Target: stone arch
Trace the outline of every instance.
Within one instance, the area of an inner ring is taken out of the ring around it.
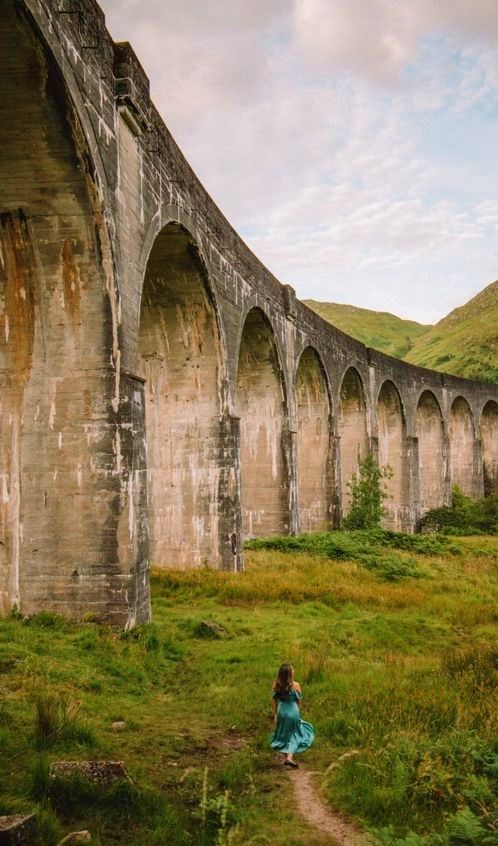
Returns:
[[[72,99],[52,54],[16,3],[6,0],[0,18],[0,187],[0,244],[2,256],[0,275],[0,372],[2,405],[0,443],[2,484],[5,493],[0,518],[3,540],[0,567],[0,608],[18,602],[26,613],[44,607],[74,616],[88,610],[114,621],[128,622],[148,615],[147,576],[141,573],[142,592],[123,591],[124,576],[136,567],[144,572],[147,561],[139,556],[137,538],[119,531],[119,519],[129,488],[109,468],[116,454],[116,424],[120,398],[117,360],[117,305],[108,235],[101,211],[95,164]],[[109,591],[120,598],[109,607]]]
[[[220,521],[222,509],[222,418],[224,411],[222,353],[217,312],[209,287],[205,268],[196,246],[188,232],[178,223],[169,223],[157,235],[147,260],[142,296],[139,331],[139,348],[140,374],[145,379],[148,507],[151,564],[161,567],[195,567],[206,563],[212,566],[220,565]]]
[[[449,425],[450,463],[451,482],[456,485],[468,496],[474,496],[476,492],[475,466],[474,459],[475,427],[473,415],[467,400],[460,396],[453,401],[451,408]]]
[[[240,420],[240,462],[242,519],[243,531],[246,536],[260,536],[289,532],[289,494],[288,467],[284,443],[286,411],[283,377],[273,330],[264,312],[256,306],[248,312],[243,327],[239,349],[236,395],[236,407]]]
[[[418,440],[419,496],[419,508],[421,516],[430,509],[443,505],[446,498],[445,473],[444,425],[440,406],[435,396],[430,390],[426,390],[420,395],[417,406],[415,424],[415,433]]]
[[[480,420],[480,431],[482,446],[483,473],[484,483],[484,492],[485,496],[498,491],[498,403],[492,400],[487,402],[483,409]]]
[[[369,441],[367,425],[367,408],[363,383],[359,373],[355,368],[351,367],[345,371],[341,384],[340,395],[338,428],[340,440],[340,454],[342,489],[342,503],[343,513],[346,514],[349,508],[349,492],[348,483],[358,470],[359,464],[369,453]]]
[[[380,466],[390,466],[394,475],[389,479],[385,480],[385,487],[389,498],[385,501],[386,515],[385,521],[390,528],[401,530],[409,530],[411,526],[409,472],[406,435],[406,425],[404,412],[400,395],[398,390],[392,381],[387,380],[382,385],[378,395],[377,404],[378,448],[378,462]]]
[[[329,394],[323,365],[315,349],[309,346],[301,353],[295,377],[295,396],[297,419],[297,494],[300,532],[308,532],[329,529],[331,522],[332,492],[331,465],[331,435],[330,430],[331,414]]]

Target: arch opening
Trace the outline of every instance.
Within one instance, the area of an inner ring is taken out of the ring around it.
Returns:
[[[289,532],[289,490],[287,464],[284,447],[284,392],[276,345],[272,330],[260,309],[254,308],[248,314],[244,325],[240,344],[237,379],[236,405],[240,420],[240,459],[242,522],[244,535],[250,537],[284,533]]]
[[[359,373],[353,368],[349,368],[343,377],[340,392],[339,426],[342,493],[342,503],[343,515],[348,513],[350,502],[348,483],[357,472],[361,461],[369,454],[369,440],[367,426],[367,410],[364,389]]]
[[[484,489],[485,496],[498,492],[498,404],[494,401],[489,401],[485,406],[481,414],[480,427],[482,450]]]
[[[392,477],[384,481],[385,487],[388,498],[384,504],[386,511],[385,521],[388,527],[398,530],[409,531],[412,527],[410,503],[409,472],[405,420],[398,390],[392,382],[388,381],[383,384],[378,396],[377,409],[378,435],[378,462],[380,466],[389,465],[393,472]]]
[[[468,496],[473,497],[477,494],[474,466],[474,450],[475,436],[473,416],[468,402],[462,397],[457,397],[452,405],[449,423],[450,459],[451,483],[456,485]]]
[[[443,505],[445,501],[445,465],[444,432],[443,420],[438,402],[430,391],[424,391],[418,401],[415,424],[415,430],[418,441],[419,511],[421,516],[428,510]]]
[[[150,559],[152,564],[161,567],[195,567],[204,564],[218,567],[220,550],[220,495],[221,409],[220,368],[221,350],[215,308],[206,288],[203,269],[189,235],[178,224],[167,224],[156,238],[147,262],[142,297],[139,331],[139,354],[141,374],[145,380],[147,469]]]
[[[308,532],[326,530],[331,524],[332,487],[331,468],[330,406],[327,387],[321,363],[315,350],[309,347],[302,352],[296,374],[295,390],[298,429],[297,436],[297,477],[300,532]]]

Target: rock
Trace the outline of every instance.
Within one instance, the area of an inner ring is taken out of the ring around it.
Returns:
[[[123,762],[118,761],[96,760],[90,761],[65,761],[53,762],[50,767],[50,780],[53,781],[57,778],[70,778],[73,776],[78,776],[105,789],[109,788],[117,781],[123,779],[131,781]]]
[[[122,720],[117,720],[112,723],[112,729],[115,731],[121,731],[125,729],[126,727],[126,722]]]
[[[21,814],[5,816],[0,816],[0,842],[1,846],[17,846],[17,844],[31,843],[35,835],[37,828],[37,822],[35,814]]]
[[[220,625],[212,621],[200,621],[195,628],[195,633],[197,637],[212,638],[222,638],[227,636],[228,632]]]
[[[67,846],[67,844],[70,844],[82,842],[87,842],[91,841],[91,836],[88,830],[82,830],[84,831],[74,832],[70,833],[59,842],[58,846]]]

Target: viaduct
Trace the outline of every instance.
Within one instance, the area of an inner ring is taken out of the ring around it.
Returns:
[[[498,488],[498,388],[414,367],[368,348],[329,325],[297,300],[293,288],[279,283],[242,242],[198,181],[150,100],[148,80],[129,43],[113,43],[96,0],[0,0],[0,613],[16,606],[28,614],[45,608],[74,617],[89,613],[126,627],[149,619],[148,566],[242,568],[243,537],[316,530],[336,526],[347,507],[347,481],[369,450],[395,470],[389,485],[388,525],[411,532],[426,509],[448,502],[452,482],[474,497]]]

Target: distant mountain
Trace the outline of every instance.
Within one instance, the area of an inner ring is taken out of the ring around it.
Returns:
[[[305,300],[305,304],[333,325],[369,346],[409,362],[440,371],[468,378],[498,383],[498,281],[494,281],[464,305],[455,309],[433,326],[422,325],[413,321],[404,320],[386,312],[378,312],[346,305]]]
[[[498,280],[488,286],[464,305],[455,309],[446,316],[415,342],[410,351],[404,356],[405,360],[423,366],[472,379],[478,379],[498,383]]]
[[[330,323],[370,347],[399,358],[404,358],[425,335],[433,328],[429,325],[423,325],[414,321],[405,320],[386,312],[379,312],[344,304],[327,303],[310,300],[303,300],[306,305]]]

